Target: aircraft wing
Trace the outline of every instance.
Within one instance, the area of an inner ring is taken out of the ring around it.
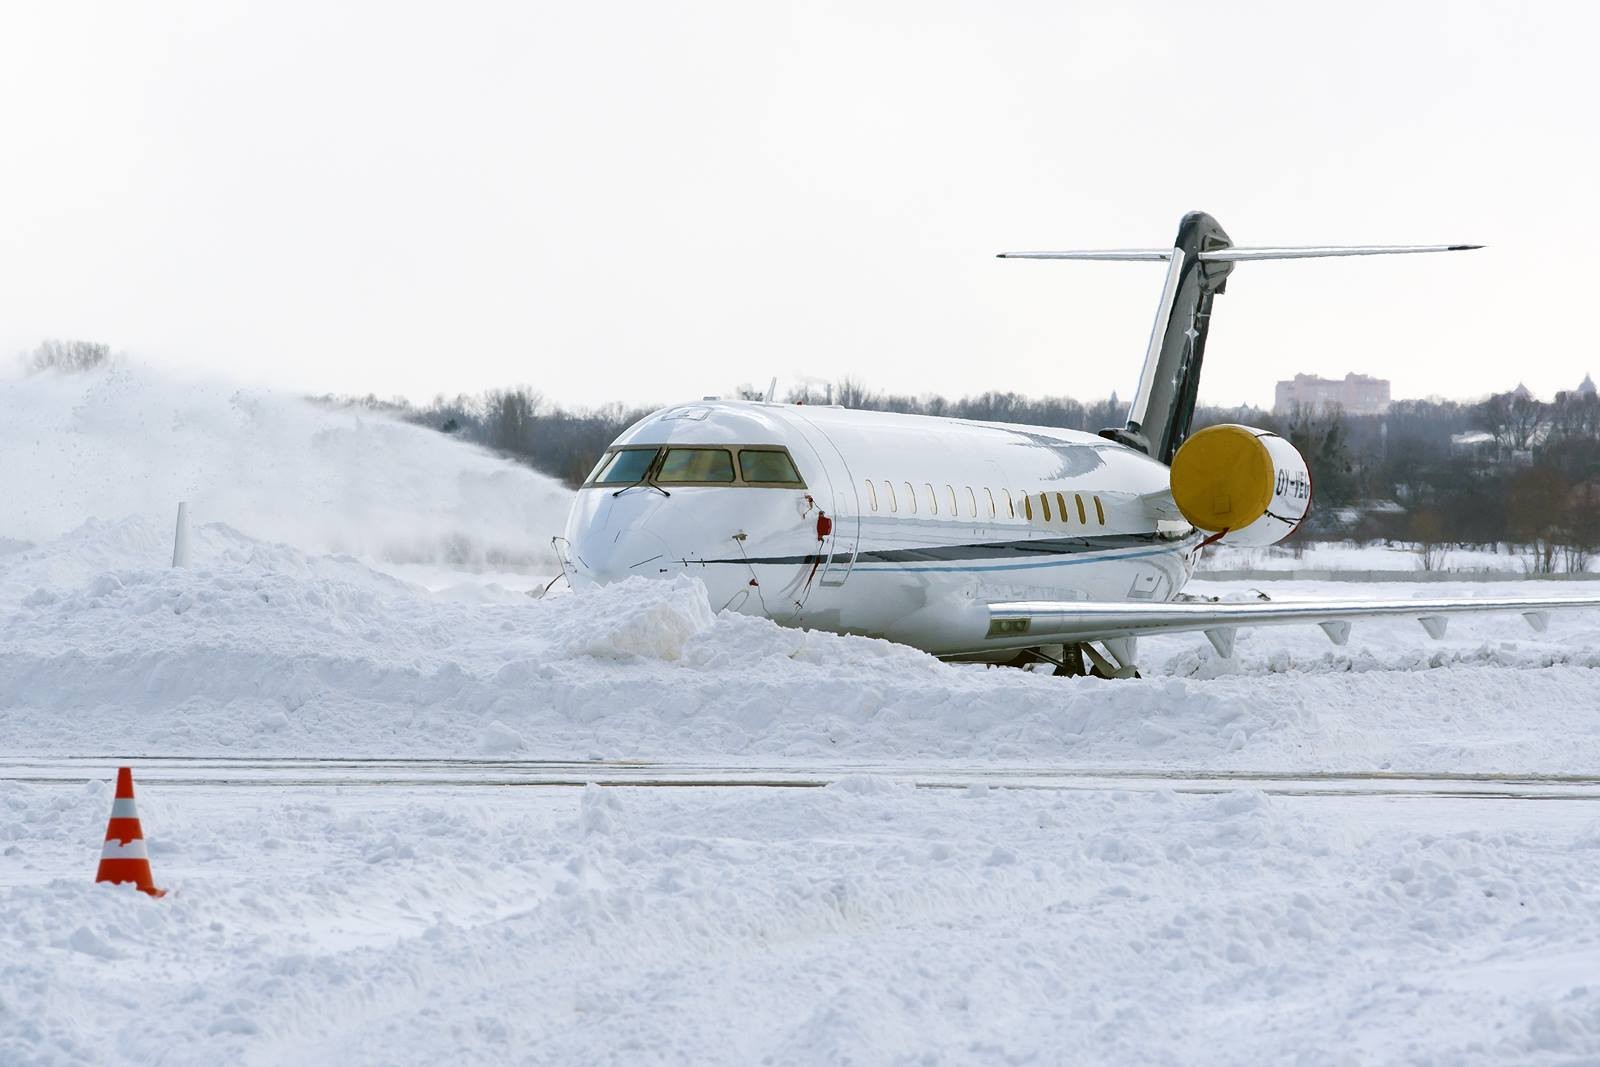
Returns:
[[[1113,640],[1162,633],[1203,631],[1222,657],[1231,655],[1236,630],[1243,627],[1316,623],[1335,644],[1345,644],[1353,622],[1375,617],[1414,617],[1434,639],[1443,638],[1449,616],[1466,613],[1521,614],[1535,631],[1544,632],[1553,611],[1600,608],[1600,595],[1554,597],[1455,597],[1400,600],[1350,599],[1320,599],[1231,602],[1189,600],[1163,603],[1035,601],[989,604],[988,647],[1027,647],[1031,645]]]

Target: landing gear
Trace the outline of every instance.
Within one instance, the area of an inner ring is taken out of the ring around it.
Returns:
[[[1056,677],[1094,677],[1108,679],[1140,678],[1140,674],[1133,662],[1134,642],[1131,638],[1104,641],[1112,659],[1090,643],[1074,643],[1052,646],[1043,646],[1020,650],[1014,658],[1000,665],[1035,671],[1047,665],[1052,668],[1051,674]]]
[[[1067,644],[1062,646],[1062,660],[1056,664],[1053,675],[1057,677],[1084,677],[1087,673],[1084,662],[1083,647],[1078,644]]]
[[[1116,668],[1109,671],[1096,664],[1090,671],[1090,676],[1105,679],[1137,679],[1143,677],[1137,668]]]
[[[1141,678],[1135,663],[1136,638],[1117,638],[1104,641],[1107,650],[1116,661],[1104,655],[1091,643],[1086,643],[1081,646],[1092,665],[1091,674],[1096,677],[1111,679]]]

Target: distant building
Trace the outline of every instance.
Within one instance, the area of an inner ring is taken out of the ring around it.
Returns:
[[[1391,403],[1391,384],[1389,380],[1349,372],[1343,379],[1325,379],[1314,375],[1296,374],[1294,379],[1277,382],[1273,410],[1275,414],[1286,414],[1296,407],[1339,407],[1349,414],[1383,414]]]
[[[1597,393],[1597,388],[1590,375],[1586,373],[1585,377],[1576,390],[1579,396],[1595,396]]]

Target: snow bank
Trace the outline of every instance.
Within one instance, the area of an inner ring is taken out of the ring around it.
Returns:
[[[690,642],[711,629],[716,622],[703,585],[691,577],[679,576],[666,583],[638,577],[632,577],[606,591],[606,597],[615,610],[595,611],[588,598],[559,603],[549,620],[557,651],[567,656],[591,656],[609,659],[624,659],[637,656],[667,661],[681,661]]]
[[[368,411],[328,409],[298,398],[216,382],[181,380],[147,367],[119,364],[80,374],[42,373],[18,380],[0,380],[0,478],[0,550],[15,542],[40,543],[62,536],[90,518],[113,521],[135,516],[166,526],[170,559],[170,529],[178,500],[189,500],[194,521],[224,522],[261,540],[286,542],[312,552],[349,554],[387,562],[555,571],[548,540],[563,526],[572,494],[552,479],[435,432]]]
[[[488,588],[471,599],[402,582],[351,557],[312,554],[216,524],[196,526],[191,568],[167,567],[164,523],[93,521],[45,545],[0,555],[0,732],[10,752],[63,755],[105,752],[395,756],[514,755],[524,758],[645,758],[809,763],[893,760],[1267,769],[1589,771],[1600,758],[1600,621],[1592,615],[1558,617],[1547,634],[1534,634],[1517,618],[1455,618],[1446,641],[1434,644],[1409,619],[1359,624],[1346,648],[1334,648],[1315,627],[1242,631],[1233,661],[1221,661],[1194,635],[1146,641],[1142,681],[1067,681],[1017,671],[950,665],[888,642],[785,629],[762,619],[712,613],[698,581],[636,581],[543,601]],[[1284,596],[1317,589],[1284,583]]]

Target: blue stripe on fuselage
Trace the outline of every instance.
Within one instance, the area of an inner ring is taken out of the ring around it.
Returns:
[[[999,571],[1076,565],[1117,560],[1127,560],[1166,555],[1179,555],[1187,549],[1177,547],[1118,553],[1114,550],[1097,553],[1081,553],[1050,560],[1021,563],[1002,563],[958,566],[944,565],[930,565],[908,566],[856,561],[853,570],[881,573],[907,572],[911,573]]]

